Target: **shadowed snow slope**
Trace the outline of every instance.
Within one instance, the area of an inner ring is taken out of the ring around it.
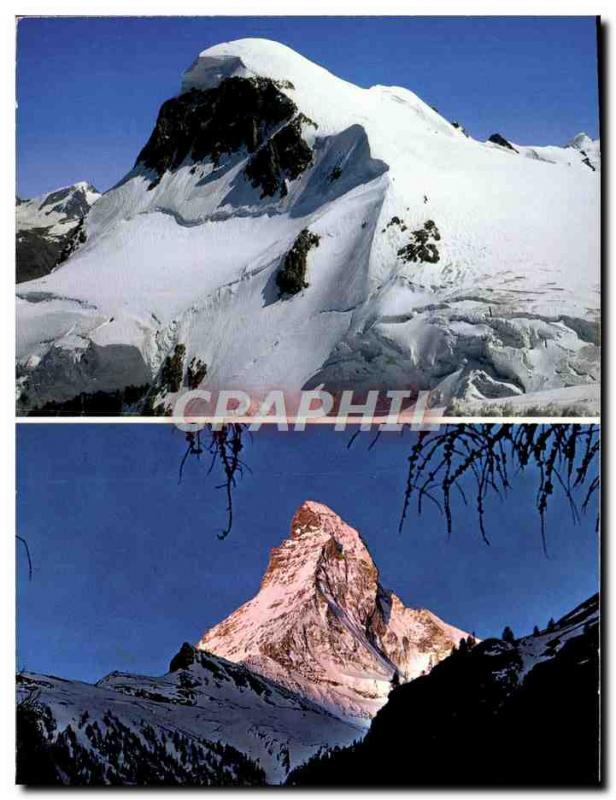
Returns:
[[[254,674],[242,666],[206,653],[197,653],[185,644],[166,675],[155,677],[113,672],[95,685],[27,673],[18,676],[18,694],[21,700],[29,698],[55,723],[46,727],[47,740],[53,745],[66,784],[112,783],[125,785],[180,784],[210,785],[280,783],[289,771],[322,748],[348,744],[363,735],[363,731],[336,718],[306,700]],[[68,746],[67,758],[61,758]]]
[[[450,652],[466,633],[445,623],[426,609],[407,609],[395,594],[382,588],[376,567],[359,534],[326,506],[309,500],[297,510],[292,522],[290,536],[272,552],[259,594],[205,634],[197,646],[248,666],[253,670],[313,700],[343,718],[368,721],[386,701],[392,684],[410,680],[427,671]]]
[[[95,368],[74,369],[74,364],[115,344],[125,347],[112,379],[116,389],[134,383],[133,366],[137,360],[155,387],[154,402],[170,408],[174,395],[156,380],[163,362],[178,343],[186,346],[184,367],[195,357],[207,364],[207,388],[298,388],[319,383],[335,388],[413,387],[438,390],[435,398],[481,400],[599,382],[599,144],[578,135],[568,147],[506,147],[469,138],[406,88],[376,86],[364,90],[338,78],[284,46],[271,41],[248,39],[215,46],[201,54],[184,76],[181,94],[163,104],[155,129],[130,173],[98,201],[85,220],[85,242],[52,274],[18,287],[18,347],[20,408],[26,411],[50,401],[68,400],[97,381]],[[274,281],[287,252],[305,227],[320,238],[308,255],[304,289],[293,295],[280,297]]]

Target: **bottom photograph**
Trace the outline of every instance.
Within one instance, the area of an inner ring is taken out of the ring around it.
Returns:
[[[346,787],[598,786],[601,782],[600,685],[600,427],[595,425],[452,425],[426,431],[342,432],[319,424],[296,432],[232,425],[185,433],[169,423],[79,424],[17,424],[17,529],[16,778],[18,784],[80,786],[237,786]]]

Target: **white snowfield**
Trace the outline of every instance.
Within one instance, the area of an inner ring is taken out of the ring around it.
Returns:
[[[508,147],[467,137],[407,88],[375,86],[365,90],[340,79],[281,44],[261,39],[246,39],[215,46],[203,52],[183,77],[182,90],[213,88],[226,78],[260,76],[272,79],[317,128],[304,120],[301,134],[313,151],[312,165],[288,185],[286,197],[262,197],[243,174],[250,154],[234,152],[218,165],[189,158],[148,190],[153,175],[140,164],[97,202],[86,219],[87,241],[51,275],[19,286],[17,306],[20,408],[26,409],[95,389],[109,390],[154,380],[165,358],[178,343],[186,345],[186,364],[195,356],[207,364],[206,388],[297,389],[322,383],[331,388],[432,388],[435,404],[499,398],[599,383],[599,296],[600,156],[598,143],[580,134],[566,147]],[[280,298],[274,281],[286,253],[304,227],[317,234],[321,242],[308,253],[307,287],[295,296]],[[440,232],[438,263],[407,262],[397,252],[430,220]]]

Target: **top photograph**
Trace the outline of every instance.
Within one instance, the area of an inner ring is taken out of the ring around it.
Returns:
[[[17,20],[16,353],[16,406],[18,416],[166,416],[284,415],[333,417],[361,410],[376,418],[389,404],[413,414],[418,407],[436,417],[596,417],[600,414],[601,316],[601,160],[600,127],[601,22],[595,17],[25,17]]]

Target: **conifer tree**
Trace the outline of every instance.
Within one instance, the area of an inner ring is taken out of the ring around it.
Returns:
[[[512,644],[515,642],[515,637],[513,632],[510,626],[505,626],[501,637],[503,641]]]

